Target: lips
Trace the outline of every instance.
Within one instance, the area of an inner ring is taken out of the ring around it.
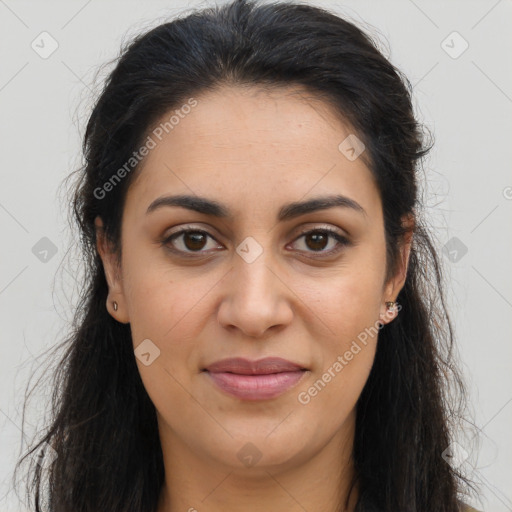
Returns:
[[[241,358],[233,358],[221,360],[207,366],[204,370],[211,380],[219,389],[228,394],[244,400],[263,400],[277,397],[297,384],[303,377],[308,370],[300,365],[275,356],[255,361],[251,361]]]
[[[225,359],[214,363],[205,368],[206,370],[213,373],[226,372],[235,373],[245,375],[264,375],[276,373],[295,371],[305,369],[299,365],[278,357],[270,357],[256,361],[252,361],[242,358],[235,358]]]

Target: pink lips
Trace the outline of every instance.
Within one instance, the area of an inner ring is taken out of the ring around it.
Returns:
[[[238,398],[246,400],[261,400],[273,398],[280,395],[298,383],[307,371],[299,365],[278,357],[272,357],[255,361],[251,361],[241,358],[224,359],[208,366],[205,370],[214,383],[222,390]]]

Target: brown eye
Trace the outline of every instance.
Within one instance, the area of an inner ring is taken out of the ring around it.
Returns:
[[[331,256],[339,252],[346,246],[350,246],[350,241],[345,237],[333,230],[326,228],[310,230],[305,232],[295,240],[295,244],[299,240],[304,239],[304,248],[299,249],[300,252],[310,253],[314,257]],[[204,230],[187,228],[179,231],[172,234],[163,240],[162,244],[175,253],[187,256],[199,256],[212,251],[207,250],[208,238],[216,242],[214,237]],[[221,249],[224,247],[212,245],[211,249]],[[330,249],[326,250],[330,244]]]
[[[203,250],[207,244],[208,238],[215,240],[210,234],[205,231],[196,229],[184,229],[175,233],[163,240],[162,244],[168,247],[174,252],[183,253],[196,253],[200,254],[207,251]]]
[[[311,249],[315,251],[322,251],[328,243],[329,239],[329,235],[325,233],[321,232],[313,232],[305,236],[306,245]]]
[[[183,234],[183,242],[186,248],[195,251],[202,249],[206,241],[206,234],[199,232],[187,232]]]
[[[297,240],[304,239],[304,244],[306,248],[302,251],[305,252],[320,253],[321,256],[326,255],[331,255],[335,254],[350,244],[349,240],[335,231],[328,229],[315,229],[306,232],[296,239]],[[324,249],[329,246],[329,240],[333,241],[330,251]]]

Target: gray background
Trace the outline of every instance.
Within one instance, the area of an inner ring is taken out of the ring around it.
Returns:
[[[483,431],[479,445],[461,440],[461,446],[469,453],[462,466],[481,486],[483,500],[475,506],[494,512],[512,511],[512,423],[511,348],[512,289],[511,256],[512,176],[510,171],[512,136],[511,1],[360,1],[302,2],[332,8],[380,38],[384,54],[407,75],[414,86],[416,115],[435,133],[436,145],[425,163],[428,178],[426,207],[447,272],[449,299],[475,422]],[[22,403],[28,378],[37,371],[42,360],[35,358],[65,336],[76,298],[75,280],[81,255],[68,249],[74,243],[67,229],[67,199],[59,186],[66,175],[80,165],[80,142],[97,87],[92,82],[97,68],[118,54],[120,44],[139,32],[156,25],[179,12],[213,4],[193,1],[48,1],[44,2],[0,0],[0,129],[1,153],[0,224],[2,235],[0,277],[1,353],[0,362],[0,509],[6,512],[23,510],[11,488],[11,471],[21,448]],[[26,420],[25,442],[31,440],[36,427],[42,425],[50,389],[41,383]],[[46,30],[59,47],[45,59],[30,46],[39,45],[38,52],[52,48],[49,36],[39,36]],[[441,251],[448,242],[451,253]]]

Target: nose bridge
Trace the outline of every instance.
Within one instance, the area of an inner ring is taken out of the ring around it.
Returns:
[[[281,276],[282,268],[279,264],[279,256],[276,245],[276,233],[266,227],[256,226],[255,216],[249,214],[251,226],[245,228],[244,238],[235,246],[229,280],[223,290],[224,298],[218,311],[218,322],[226,328],[236,328],[246,336],[253,338],[262,339],[271,328],[283,327],[290,324],[293,320],[293,297],[287,294],[286,280]]]
[[[264,241],[262,236],[258,237],[261,242],[253,236],[247,236],[236,248],[237,257],[235,259],[235,278],[237,287],[242,288],[242,297],[251,298],[257,300],[261,298],[269,299],[273,283],[277,278],[270,269],[275,266],[275,259],[270,246],[270,237],[266,237]]]
[[[219,321],[226,326],[236,326],[247,336],[260,337],[271,327],[287,325],[291,320],[293,315],[290,308],[282,301],[285,288],[277,275],[278,273],[275,257],[271,248],[270,236],[261,235],[262,244],[258,240],[254,237],[247,237],[237,247],[228,295],[231,298],[224,303],[219,312]]]

